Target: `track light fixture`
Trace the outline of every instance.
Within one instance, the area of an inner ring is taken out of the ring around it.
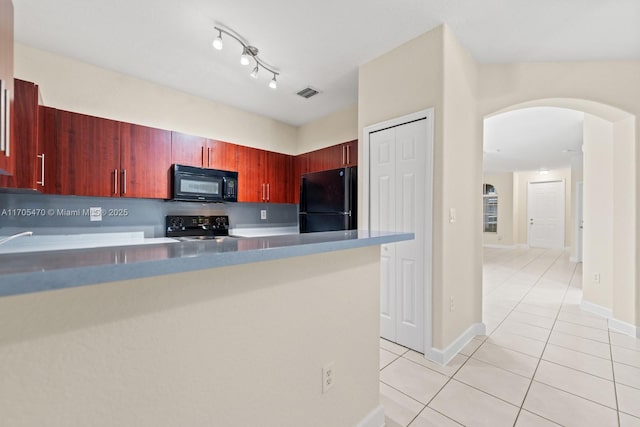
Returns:
[[[217,50],[221,50],[223,47],[222,34],[220,30],[218,35],[213,41],[213,47]]]
[[[213,41],[213,47],[218,50],[222,50],[223,46],[222,33],[226,34],[240,43],[243,49],[240,59],[240,63],[245,66],[250,64],[252,58],[255,62],[255,66],[249,75],[254,78],[258,77],[259,68],[262,68],[273,74],[273,77],[269,83],[269,87],[273,89],[277,88],[276,77],[280,73],[264,63],[258,56],[259,51],[256,47],[246,44],[240,37],[229,31],[216,26],[213,28],[218,32],[218,36]]]

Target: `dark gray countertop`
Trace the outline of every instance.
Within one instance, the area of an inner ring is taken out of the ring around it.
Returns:
[[[0,255],[0,296],[14,295],[147,277],[295,257],[397,242],[414,239],[413,233],[394,233],[370,231],[351,230],[329,232],[245,238],[226,238],[219,240],[197,241],[84,249],[80,249]]]

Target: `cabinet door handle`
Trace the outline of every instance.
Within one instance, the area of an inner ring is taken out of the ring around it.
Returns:
[[[262,183],[262,196],[261,200],[264,201],[265,201],[265,185],[266,184]]]
[[[5,152],[6,143],[5,142],[5,136],[6,132],[5,128],[6,124],[6,116],[5,95],[4,97],[5,91],[5,80],[0,80],[0,152]]]
[[[267,186],[267,196],[266,200],[269,201],[270,201],[270,183],[266,184]]]
[[[43,153],[38,155],[37,154],[37,158],[41,159],[41,181],[36,181],[36,184],[40,185],[44,187],[45,185],[45,154]]]
[[[350,165],[351,161],[350,163],[350,146],[348,145],[346,146],[347,156],[347,165]]]
[[[211,167],[211,149],[209,146],[207,149],[207,155],[208,159],[207,166],[210,167]]]
[[[204,154],[204,148],[206,147],[202,146],[201,149],[201,166],[204,167],[205,167]]]
[[[344,145],[342,148],[342,163],[344,166],[345,162],[346,148]]]
[[[9,89],[5,89],[4,95],[5,97],[5,105],[6,103],[5,111],[6,115],[5,120],[5,153],[8,158],[10,155],[10,148],[11,140],[10,136],[11,126],[11,122],[10,117],[11,119],[10,108],[11,103],[10,100],[10,94]]]
[[[118,169],[114,169],[114,190],[113,194],[118,194]]]
[[[122,174],[122,183],[123,189],[122,193],[123,195],[126,194],[126,186],[127,184],[126,179],[127,181],[126,174],[126,169],[123,169]]]
[[[7,84],[5,80],[0,80],[0,152],[4,152],[8,158],[10,155],[10,95],[9,89],[5,87]]]

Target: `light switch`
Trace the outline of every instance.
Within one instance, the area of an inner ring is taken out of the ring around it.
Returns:
[[[450,208],[449,217],[449,222],[451,223],[455,223],[456,221],[456,209],[454,208]]]

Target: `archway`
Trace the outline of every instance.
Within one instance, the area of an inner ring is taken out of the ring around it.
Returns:
[[[636,227],[636,116],[610,105],[582,99],[560,98],[546,98],[507,106],[485,116],[485,119],[513,111],[536,107],[554,107],[570,109],[584,113],[584,199],[585,217],[583,265],[583,291],[582,308],[608,317],[610,326],[631,334],[636,335],[635,319],[637,314],[635,281]],[[570,241],[575,241],[574,235]]]

